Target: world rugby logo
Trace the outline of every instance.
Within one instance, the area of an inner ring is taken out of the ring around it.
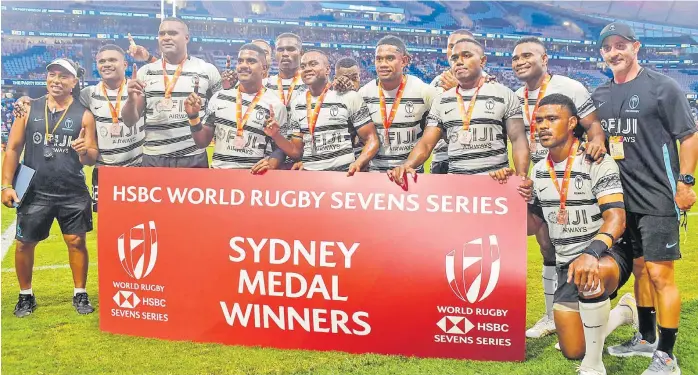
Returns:
[[[478,238],[464,244],[460,255],[457,259],[458,254],[457,250],[450,251],[445,258],[445,266],[446,278],[453,293],[462,301],[472,303],[481,302],[491,295],[497,284],[501,267],[500,252],[496,235],[489,235],[489,245],[484,244],[483,238]],[[483,277],[488,277],[484,291],[482,289]],[[459,262],[461,267],[456,267]]]
[[[122,267],[128,275],[137,280],[147,277],[152,271],[157,261],[158,249],[157,233],[154,221],[149,221],[147,232],[145,224],[140,224],[133,227],[129,230],[128,237],[124,234],[120,235],[117,240],[119,257]],[[128,250],[125,248],[128,242]]]

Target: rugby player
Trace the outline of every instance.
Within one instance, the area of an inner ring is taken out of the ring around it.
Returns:
[[[572,99],[579,113],[580,123],[586,130],[591,141],[586,145],[586,154],[596,159],[601,158],[605,152],[605,136],[596,115],[594,105],[589,93],[581,83],[565,76],[549,74],[547,68],[548,58],[544,44],[537,38],[533,37],[520,38],[516,43],[512,58],[512,68],[518,79],[526,84],[515,92],[521,103],[527,135],[531,152],[531,159],[534,164],[545,158],[547,154],[547,149],[541,146],[534,126],[530,126],[531,120],[535,114],[539,101],[548,94],[563,93]],[[552,313],[552,301],[556,283],[555,260],[555,251],[550,241],[547,225],[543,223],[538,233],[529,233],[529,235],[535,235],[543,256],[543,269],[542,276],[545,298],[546,312],[540,320],[532,327],[526,331],[526,336],[532,338],[542,337],[555,332],[555,328]],[[633,300],[624,300],[629,302]]]
[[[451,58],[452,72],[459,82],[458,86],[443,93],[435,99],[429,117],[425,133],[404,162],[389,173],[389,178],[399,185],[405,187],[406,181],[405,174],[413,174],[426,160],[443,134],[448,143],[449,174],[484,174],[510,167],[505,140],[505,128],[511,142],[515,168],[518,175],[530,185],[530,180],[526,178],[530,162],[524,129],[520,105],[513,91],[499,83],[487,81],[482,75],[482,70],[487,60],[480,42],[468,38],[456,41]]]
[[[280,159],[264,157],[268,145],[282,144],[288,150],[292,150],[292,145],[279,131],[279,126],[284,126],[287,119],[286,107],[272,90],[266,89],[263,85],[263,75],[267,64],[264,50],[255,44],[244,44],[239,51],[236,67],[236,73],[239,79],[239,85],[235,88],[216,92],[208,103],[207,116],[203,122],[199,116],[203,103],[202,98],[195,92],[189,95],[184,104],[186,112],[189,118],[190,130],[197,146],[204,150],[215,138],[214,152],[212,159],[212,168],[235,169],[250,169],[252,173],[259,174],[278,167]]]
[[[359,64],[356,60],[350,57],[341,57],[335,64],[335,77],[333,81],[333,88],[341,92],[349,90],[358,91],[361,86],[360,84],[361,72]],[[356,132],[354,127],[350,127],[349,130],[354,151],[355,156],[357,159],[360,155],[364,146],[363,142]]]
[[[34,261],[34,251],[38,243],[48,238],[54,219],[58,221],[65,242],[67,246],[74,285],[73,305],[79,314],[88,314],[93,312],[86,289],[88,266],[88,253],[86,245],[86,233],[93,230],[90,194],[86,185],[83,165],[94,165],[97,159],[97,147],[95,139],[95,121],[92,113],[79,103],[79,79],[85,71],[68,59],[59,58],[47,65],[47,86],[48,94],[28,104],[27,116],[17,117],[11,129],[2,167],[2,204],[11,208],[18,204],[17,212],[15,266],[20,288],[19,298],[14,310],[15,317],[29,316],[38,307],[32,288],[32,273]],[[30,189],[21,202],[13,186],[13,180],[23,153],[23,165],[35,170]]]
[[[426,119],[433,100],[437,95],[436,89],[414,76],[403,74],[410,60],[405,43],[398,37],[390,35],[382,38],[378,41],[375,54],[375,62],[377,78],[364,85],[359,91],[370,111],[373,122],[378,132],[380,143],[379,151],[371,161],[369,167],[370,171],[386,172],[404,163],[410,153],[421,137],[426,123]],[[421,164],[416,169],[423,171]]]
[[[158,41],[159,47],[163,54],[161,59],[140,68],[136,77],[128,82],[128,97],[122,112],[124,123],[128,126],[133,126],[145,115],[145,140],[143,148],[142,166],[151,167],[183,167],[208,168],[208,159],[205,151],[196,145],[191,135],[184,106],[184,102],[196,85],[203,94],[202,108],[205,108],[205,100],[210,99],[213,94],[222,88],[221,77],[215,66],[188,54],[187,47],[190,37],[186,23],[176,18],[165,18],[160,25]]]
[[[592,95],[602,125],[608,137],[610,154],[617,161],[625,194],[625,205],[627,213],[626,234],[630,238],[635,254],[634,275],[639,317],[639,331],[630,342],[607,349],[614,356],[652,356],[652,362],[642,375],[679,374],[680,370],[673,350],[678,332],[681,304],[674,273],[674,261],[681,258],[679,239],[680,212],[689,210],[696,201],[696,195],[692,188],[695,183],[694,173],[698,156],[698,130],[691,117],[690,107],[682,89],[676,81],[658,72],[642,68],[638,61],[638,53],[641,45],[633,30],[626,24],[615,22],[603,28],[598,41],[602,57],[613,73],[613,79],[597,88]],[[681,146],[677,151],[677,140]]]
[[[296,97],[291,103],[291,126],[293,134],[292,141],[295,145],[294,160],[302,156],[302,169],[320,171],[345,171],[350,176],[366,167],[378,150],[379,144],[375,127],[371,119],[368,108],[359,94],[354,91],[339,93],[331,88],[329,77],[331,67],[327,56],[321,51],[314,50],[306,52],[302,57],[300,67],[304,84],[309,88],[304,95]],[[353,129],[365,145],[358,158],[354,155],[349,128]]]

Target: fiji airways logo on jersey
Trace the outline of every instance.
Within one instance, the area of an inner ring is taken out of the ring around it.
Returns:
[[[35,145],[51,146],[54,152],[63,153],[68,153],[71,148],[71,145],[73,140],[73,136],[64,134],[60,135],[47,135],[44,133],[37,131],[32,135],[32,140]]]
[[[622,136],[623,138],[622,142],[627,143],[634,143],[637,135],[638,123],[638,118],[610,118],[600,120],[602,128],[608,135],[615,136]]]

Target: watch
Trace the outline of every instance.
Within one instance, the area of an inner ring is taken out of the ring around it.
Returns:
[[[687,185],[694,186],[696,182],[696,180],[694,176],[689,174],[680,174],[678,178],[678,181],[683,183]]]

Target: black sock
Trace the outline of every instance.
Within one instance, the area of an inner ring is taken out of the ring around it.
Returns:
[[[660,326],[658,327],[659,333],[659,339],[658,346],[657,350],[662,351],[666,353],[673,359],[673,350],[678,332],[678,328],[665,328]]]
[[[639,331],[643,339],[650,343],[654,343],[656,340],[656,315],[654,307],[647,307],[637,306],[639,326]]]

